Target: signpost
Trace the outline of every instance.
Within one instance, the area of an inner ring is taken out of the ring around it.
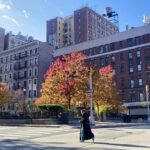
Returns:
[[[89,81],[90,87],[89,94],[90,92],[90,98],[89,96],[90,100],[90,122],[92,125],[96,125],[95,124],[93,113],[93,102],[92,98],[93,94],[92,79],[92,68],[90,68],[90,77]]]
[[[146,85],[145,88],[146,92],[146,96],[147,106],[147,113],[148,113],[147,117],[147,121],[150,122],[150,117],[149,110],[150,112],[149,107],[149,85]]]

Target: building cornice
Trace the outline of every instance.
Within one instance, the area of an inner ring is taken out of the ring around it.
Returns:
[[[118,33],[102,38],[101,38],[94,40],[84,42],[74,45],[57,49],[56,50],[54,53],[54,57],[56,57],[62,55],[71,53],[73,50],[78,51],[80,51],[88,49],[95,47],[97,47],[101,45],[104,45],[120,41],[140,36],[150,33],[150,25],[144,25],[146,26],[139,27],[133,28],[135,29],[130,29],[126,31]]]
[[[16,51],[24,49],[30,46],[38,45],[40,42],[41,41],[36,41],[38,40],[31,42],[30,43],[26,43],[24,44],[11,49],[5,50],[0,52],[0,56],[6,55],[10,53],[16,52]]]

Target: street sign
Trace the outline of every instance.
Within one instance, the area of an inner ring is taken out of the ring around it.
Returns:
[[[92,93],[86,93],[85,95],[87,100],[88,98],[90,100],[92,97]]]

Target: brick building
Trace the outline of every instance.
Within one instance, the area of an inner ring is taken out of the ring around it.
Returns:
[[[47,21],[47,25],[46,38],[47,42],[57,49],[63,47],[76,44],[81,42],[96,39],[102,37],[108,36],[115,33],[119,32],[119,31],[118,27],[102,16],[95,12],[95,11],[88,7],[83,7],[83,8],[76,10],[75,10],[73,15],[68,17],[63,18],[59,17],[54,18]]]
[[[75,44],[86,41],[91,40],[97,39],[103,37],[111,35],[116,33],[120,31],[119,30],[118,27],[99,14],[97,13],[93,10],[88,7],[85,7],[78,10],[74,11],[74,22],[75,40]]]
[[[115,77],[117,85],[119,88],[121,99],[131,115],[147,115],[147,106],[145,89],[145,85],[150,85],[150,25],[145,25],[145,26],[133,28],[123,32],[108,36],[108,37],[101,38],[94,40],[77,44],[72,46],[61,48],[54,52],[54,58],[58,57],[64,54],[69,54],[71,51],[76,50],[83,53],[89,57],[85,61],[87,65],[92,65],[98,68],[111,64],[115,72]]]

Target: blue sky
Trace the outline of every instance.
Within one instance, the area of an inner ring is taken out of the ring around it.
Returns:
[[[144,14],[150,16],[150,1],[148,0],[0,0],[0,27],[1,27],[5,28],[7,32],[9,31],[13,31],[13,33],[18,34],[16,33],[21,32],[25,35],[31,35],[36,39],[43,41],[45,41],[46,37],[46,20],[48,20],[57,16],[65,17],[73,14],[73,11],[83,6],[87,5],[97,11],[98,13],[103,14],[104,10],[104,8],[108,6],[113,8],[119,15],[119,23],[120,31],[121,31],[125,30],[125,26],[127,25],[132,26],[142,26],[143,24],[142,20]]]

